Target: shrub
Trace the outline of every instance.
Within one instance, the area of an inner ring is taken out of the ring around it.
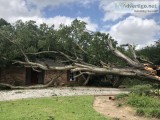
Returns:
[[[157,102],[150,98],[151,97],[145,96],[141,96],[134,94],[129,95],[129,98],[127,100],[127,104],[128,104],[135,107],[154,107],[152,106],[157,105]]]
[[[160,118],[160,109],[152,109],[154,110],[150,111],[149,115],[152,117],[159,118]]]
[[[136,114],[140,116],[144,116],[145,114],[145,113],[144,109],[140,108],[139,107],[136,111]]]
[[[122,93],[117,95],[116,94],[115,99],[118,99],[116,100],[121,99],[122,99],[128,96],[128,94]]]
[[[130,88],[137,85],[142,85],[151,84],[151,85],[154,83],[150,82],[141,80],[134,78],[124,78],[123,83],[122,81],[122,85],[123,85]]]
[[[152,86],[149,84],[145,84],[147,85],[137,85],[131,88],[130,87],[131,93],[134,93],[141,96],[142,95],[149,95],[150,93],[151,88],[152,90]]]

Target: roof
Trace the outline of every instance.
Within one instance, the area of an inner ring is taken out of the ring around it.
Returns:
[[[38,64],[46,65],[54,67],[54,66],[57,67],[64,67],[65,65],[58,61],[53,60],[49,59],[39,59],[34,62],[36,63],[40,63]],[[30,65],[25,65],[25,67],[30,67]],[[33,66],[31,67],[35,67],[37,66]]]

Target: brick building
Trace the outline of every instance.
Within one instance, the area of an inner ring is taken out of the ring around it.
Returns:
[[[29,85],[42,84],[46,84],[50,81],[59,76],[55,83],[53,83],[60,86],[68,84],[80,83],[84,81],[83,78],[74,78],[75,73],[72,73],[68,70],[59,71],[53,70],[40,70],[40,72],[34,71],[31,67],[27,66],[23,67],[17,66],[9,66],[11,67],[1,68],[0,69],[0,83],[5,83],[13,85]],[[45,65],[47,61],[48,66],[49,65],[54,66],[63,66],[65,65],[54,63],[56,62],[52,62],[48,60],[44,62],[43,62]]]

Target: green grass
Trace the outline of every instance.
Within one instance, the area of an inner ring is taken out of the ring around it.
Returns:
[[[118,99],[116,100],[121,99],[122,99],[128,96],[128,94],[122,93],[117,95],[116,94],[115,99]]]
[[[141,95],[134,93],[132,93],[127,96],[123,95],[125,94],[119,95],[117,97],[118,102],[120,102],[123,106],[123,104],[128,105],[132,107],[136,108],[136,114],[140,116],[150,117],[159,118],[160,118],[160,97],[156,96],[150,96],[144,95],[146,94]]]
[[[14,101],[10,101],[0,102],[0,120],[106,120],[108,119],[102,116],[93,109],[92,105],[94,98],[93,96],[75,96],[73,97],[58,97],[46,98],[32,99],[18,100]]]
[[[141,95],[143,96],[141,96],[134,94],[130,94],[127,100],[127,104],[128,104],[134,107],[139,107],[137,108],[142,107],[148,108],[152,107],[157,108],[157,107],[160,108],[160,99],[155,97],[145,96]]]
[[[128,88],[130,88],[137,85],[143,85],[152,84],[150,85],[154,84],[154,83],[142,80],[141,80],[134,78],[125,78],[122,83],[122,86],[124,86]]]
[[[150,117],[160,118],[160,97],[148,96],[143,95],[141,96],[135,94],[131,94],[127,99],[127,101],[126,101],[128,105],[130,105],[138,109],[136,111],[137,115],[143,116]]]

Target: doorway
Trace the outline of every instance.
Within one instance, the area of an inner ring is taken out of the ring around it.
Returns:
[[[26,68],[26,79],[25,84],[28,85],[42,84],[44,84],[44,74],[45,74],[44,70],[40,70],[40,72],[35,71],[31,68],[30,67]]]
[[[31,70],[31,84],[33,85],[34,84],[38,84],[38,72]]]

